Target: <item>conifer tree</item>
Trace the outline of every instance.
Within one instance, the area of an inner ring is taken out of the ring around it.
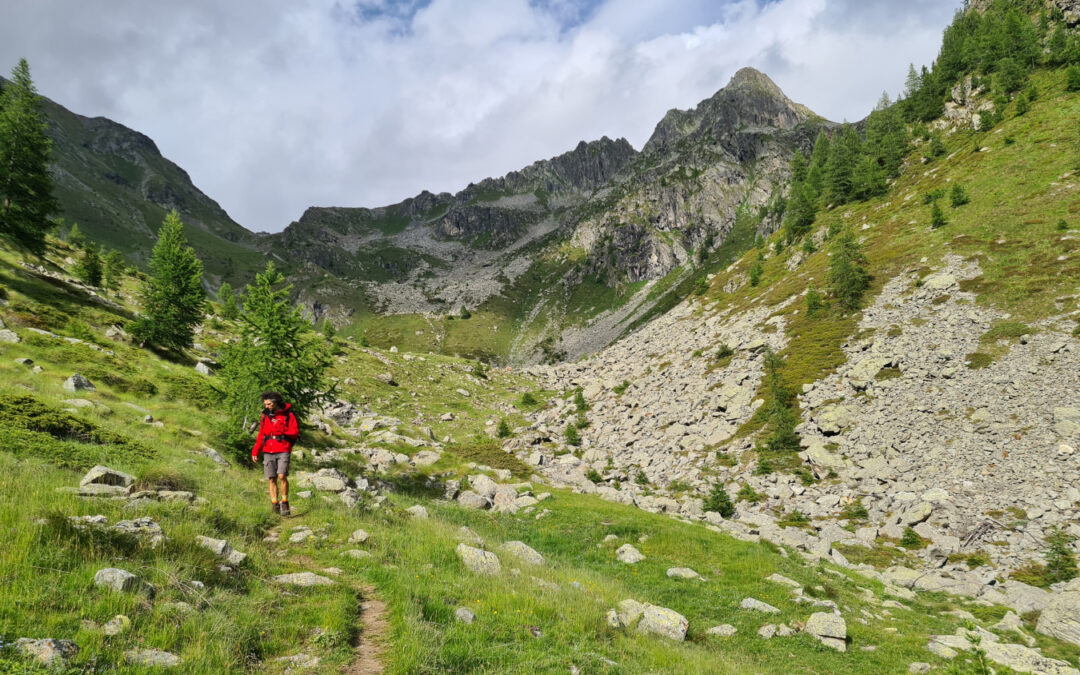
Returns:
[[[816,205],[823,191],[824,179],[824,169],[830,152],[831,140],[825,130],[818,133],[811,156],[807,172],[806,184],[809,190],[808,195],[812,197]]]
[[[103,269],[104,283],[106,288],[115,292],[119,290],[122,277],[127,268],[121,253],[115,249],[111,249],[103,256],[104,271]]]
[[[327,372],[332,360],[325,344],[290,299],[291,285],[285,285],[285,279],[271,261],[262,273],[257,274],[254,284],[247,286],[240,317],[241,329],[239,340],[225,349],[219,374],[225,390],[225,403],[228,419],[225,436],[231,446],[243,448],[248,442],[247,430],[260,414],[259,392],[268,390],[279,391],[300,418],[324,403],[333,400],[336,386],[328,381]]]
[[[174,210],[167,215],[158,233],[158,240],[151,253],[149,278],[142,287],[143,316],[131,325],[130,332],[141,343],[148,343],[171,349],[181,349],[191,346],[195,326],[202,320],[206,301],[206,294],[202,285],[203,266],[193,250],[187,244],[179,214]]]
[[[81,248],[86,245],[86,239],[79,227],[78,223],[74,223],[67,237],[68,242],[72,247]]]
[[[1076,65],[1070,65],[1066,72],[1066,89],[1069,91],[1080,91],[1080,66]]]
[[[931,213],[931,224],[932,228],[937,229],[947,225],[947,221],[944,213],[936,201],[932,204]]]
[[[862,141],[851,125],[845,125],[843,131],[832,141],[823,174],[824,182],[823,196],[826,204],[838,205],[845,203],[853,197],[853,177],[857,163],[862,152]]]
[[[48,216],[58,211],[59,207],[53,193],[53,182],[48,166],[52,142],[46,134],[47,126],[39,97],[30,76],[28,62],[22,58],[11,72],[11,80],[0,92],[0,235],[34,253],[44,252]]]
[[[831,239],[831,256],[827,278],[832,294],[846,311],[855,311],[859,309],[863,294],[869,288],[871,277],[865,267],[868,263],[860,245],[850,228],[845,227]]]
[[[238,300],[232,286],[229,282],[223,282],[219,288],[217,296],[217,301],[221,308],[221,317],[227,319],[235,319],[238,315]]]
[[[97,287],[101,287],[103,279],[103,265],[102,260],[95,245],[90,244],[85,247],[81,258],[76,265],[74,272],[77,277],[84,283],[90,286]]]

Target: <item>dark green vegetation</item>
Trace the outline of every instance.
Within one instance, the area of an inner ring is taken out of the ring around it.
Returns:
[[[45,232],[51,226],[46,219],[57,211],[58,205],[53,193],[53,179],[47,167],[52,144],[46,133],[47,127],[42,110],[42,105],[30,76],[29,65],[24,58],[13,68],[11,82],[0,81],[0,236],[31,252],[39,253],[44,250]]]

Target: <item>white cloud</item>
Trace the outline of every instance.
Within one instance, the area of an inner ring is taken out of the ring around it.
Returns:
[[[190,0],[183,2],[37,0],[5,8],[0,30],[0,67],[26,55],[41,92],[78,113],[111,117],[153,137],[165,155],[187,169],[197,184],[251,230],[280,230],[310,205],[376,206],[394,202],[425,189],[455,191],[474,180],[503,173],[572,148],[578,140],[624,136],[639,148],[667,109],[692,106],[724,85],[736,68],[752,64],[769,74],[793,99],[832,119],[861,119],[885,89],[896,95],[910,62],[927,63],[936,55],[941,33],[959,1],[774,0],[763,4],[750,0],[606,0],[588,3],[552,0],[540,5],[522,0],[364,0],[347,4],[339,0]]]

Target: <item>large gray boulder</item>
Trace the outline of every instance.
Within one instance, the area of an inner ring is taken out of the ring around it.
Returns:
[[[108,485],[124,487],[130,487],[136,480],[134,476],[118,471],[114,470],[102,465],[96,465],[86,473],[79,483],[81,487],[93,484],[98,485]]]
[[[805,625],[805,631],[812,635],[825,645],[842,652],[846,652],[846,623],[842,616],[833,613],[817,612],[810,616]]]
[[[488,575],[497,575],[501,570],[500,561],[494,553],[469,546],[461,542],[455,550],[464,565],[474,573]]]
[[[489,506],[488,500],[484,497],[472,490],[466,490],[457,495],[457,501],[462,507],[480,510],[485,509]]]
[[[75,373],[66,380],[63,384],[63,389],[70,392],[85,391],[95,391],[96,387],[85,377],[79,373]]]
[[[533,565],[542,565],[545,561],[544,557],[537,551],[520,541],[511,541],[505,543],[502,548],[510,554],[527,563]]]
[[[140,590],[144,587],[144,582],[137,576],[125,570],[117,568],[103,568],[96,573],[94,579],[95,586],[103,588],[107,588],[117,592],[136,592]]]
[[[326,468],[318,471],[310,477],[310,482],[311,486],[321,491],[341,493],[349,487],[349,478],[343,473],[336,469],[330,468]]]
[[[0,329],[0,342],[7,343],[17,343],[21,341],[20,337],[13,331],[9,329]]]
[[[1080,579],[1075,579],[1068,584],[1063,592],[1055,596],[1042,611],[1036,629],[1040,633],[1051,636],[1080,646]]]
[[[779,614],[780,610],[777,608],[768,604],[753,598],[746,598],[741,601],[740,606],[743,609],[772,614]]]
[[[1047,608],[1055,596],[1046,590],[1011,579],[1002,584],[1001,591],[1005,596],[1004,604],[1012,609],[1019,615],[1034,611],[1041,611]]]
[[[469,475],[469,487],[478,494],[489,499],[493,499],[499,487],[497,483],[489,477],[483,474]]]
[[[641,619],[637,625],[636,630],[641,633],[648,633],[658,635],[676,641],[684,641],[688,627],[688,620],[680,614],[670,609],[653,605],[646,605]]]

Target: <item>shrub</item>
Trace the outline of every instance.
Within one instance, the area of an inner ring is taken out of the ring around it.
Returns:
[[[628,389],[630,385],[629,381],[624,379],[620,384],[613,387],[612,390],[616,395],[622,395]]]
[[[483,362],[477,361],[470,373],[475,377],[479,379],[487,379],[487,375],[485,367]]]
[[[531,392],[526,392],[522,394],[522,395],[518,403],[522,406],[533,406],[537,405],[537,400]]]
[[[505,418],[500,420],[497,429],[497,436],[500,438],[507,438],[511,436],[511,430]]]
[[[463,305],[460,310],[459,315],[461,319],[467,319],[471,318],[471,312]]]
[[[162,376],[164,387],[164,397],[169,401],[181,400],[190,403],[200,410],[205,410],[219,405],[223,398],[222,394],[205,378],[187,374],[175,374],[171,373]]]
[[[1071,550],[1072,537],[1060,528],[1054,528],[1046,535],[1046,549],[1043,555],[1047,561],[1046,565],[1047,575],[1052,583],[1072,580],[1080,574],[1078,568],[1076,554]]]
[[[600,473],[594,468],[591,468],[586,472],[585,477],[593,483],[600,483],[603,479]]]
[[[763,264],[759,261],[755,261],[751,266],[749,270],[749,282],[752,287],[755,287],[759,285],[763,272]]]
[[[575,390],[574,400],[573,398],[575,407],[578,412],[583,412],[589,409],[584,398],[582,390],[579,388]]]
[[[870,287],[871,276],[865,268],[868,262],[860,244],[850,228],[843,228],[832,240],[831,247],[832,251],[827,278],[833,294],[839,301],[842,307],[849,311],[856,311],[861,304],[863,294]]]
[[[808,289],[806,295],[806,308],[808,316],[812,316],[821,310],[824,306],[822,297],[819,291],[812,285]]]
[[[868,511],[862,502],[860,498],[847,505],[841,512],[841,517],[850,520],[864,521],[868,519],[869,515]]]
[[[736,501],[746,501],[754,503],[761,502],[765,497],[755,490],[748,483],[744,483],[737,493]]]
[[[708,512],[713,512],[717,513],[726,519],[731,517],[735,512],[734,506],[722,482],[718,482],[713,485],[709,494],[703,501],[703,509]]]
[[[907,548],[916,548],[921,547],[925,542],[911,526],[904,528],[903,534],[900,541],[901,545]]]
[[[643,470],[639,470],[635,477],[635,481],[638,485],[645,486],[649,485],[649,480],[647,476]]]
[[[754,469],[753,475],[767,475],[772,473],[776,470],[767,459],[759,459],[758,463]]]
[[[938,229],[948,224],[947,220],[940,206],[936,202],[932,205],[931,212],[931,225],[933,229]]]
[[[1067,223],[1065,219],[1059,219],[1058,223],[1057,223],[1056,227],[1058,231],[1066,231],[1069,229]]]
[[[970,198],[966,191],[960,183],[954,183],[950,193],[950,203],[953,208],[968,204],[970,202]]]
[[[577,427],[574,423],[568,423],[565,432],[565,439],[567,444],[571,446],[577,447],[581,445],[581,439]]]
[[[1066,87],[1067,91],[1080,91],[1080,66],[1074,65],[1070,65],[1066,72]]]

